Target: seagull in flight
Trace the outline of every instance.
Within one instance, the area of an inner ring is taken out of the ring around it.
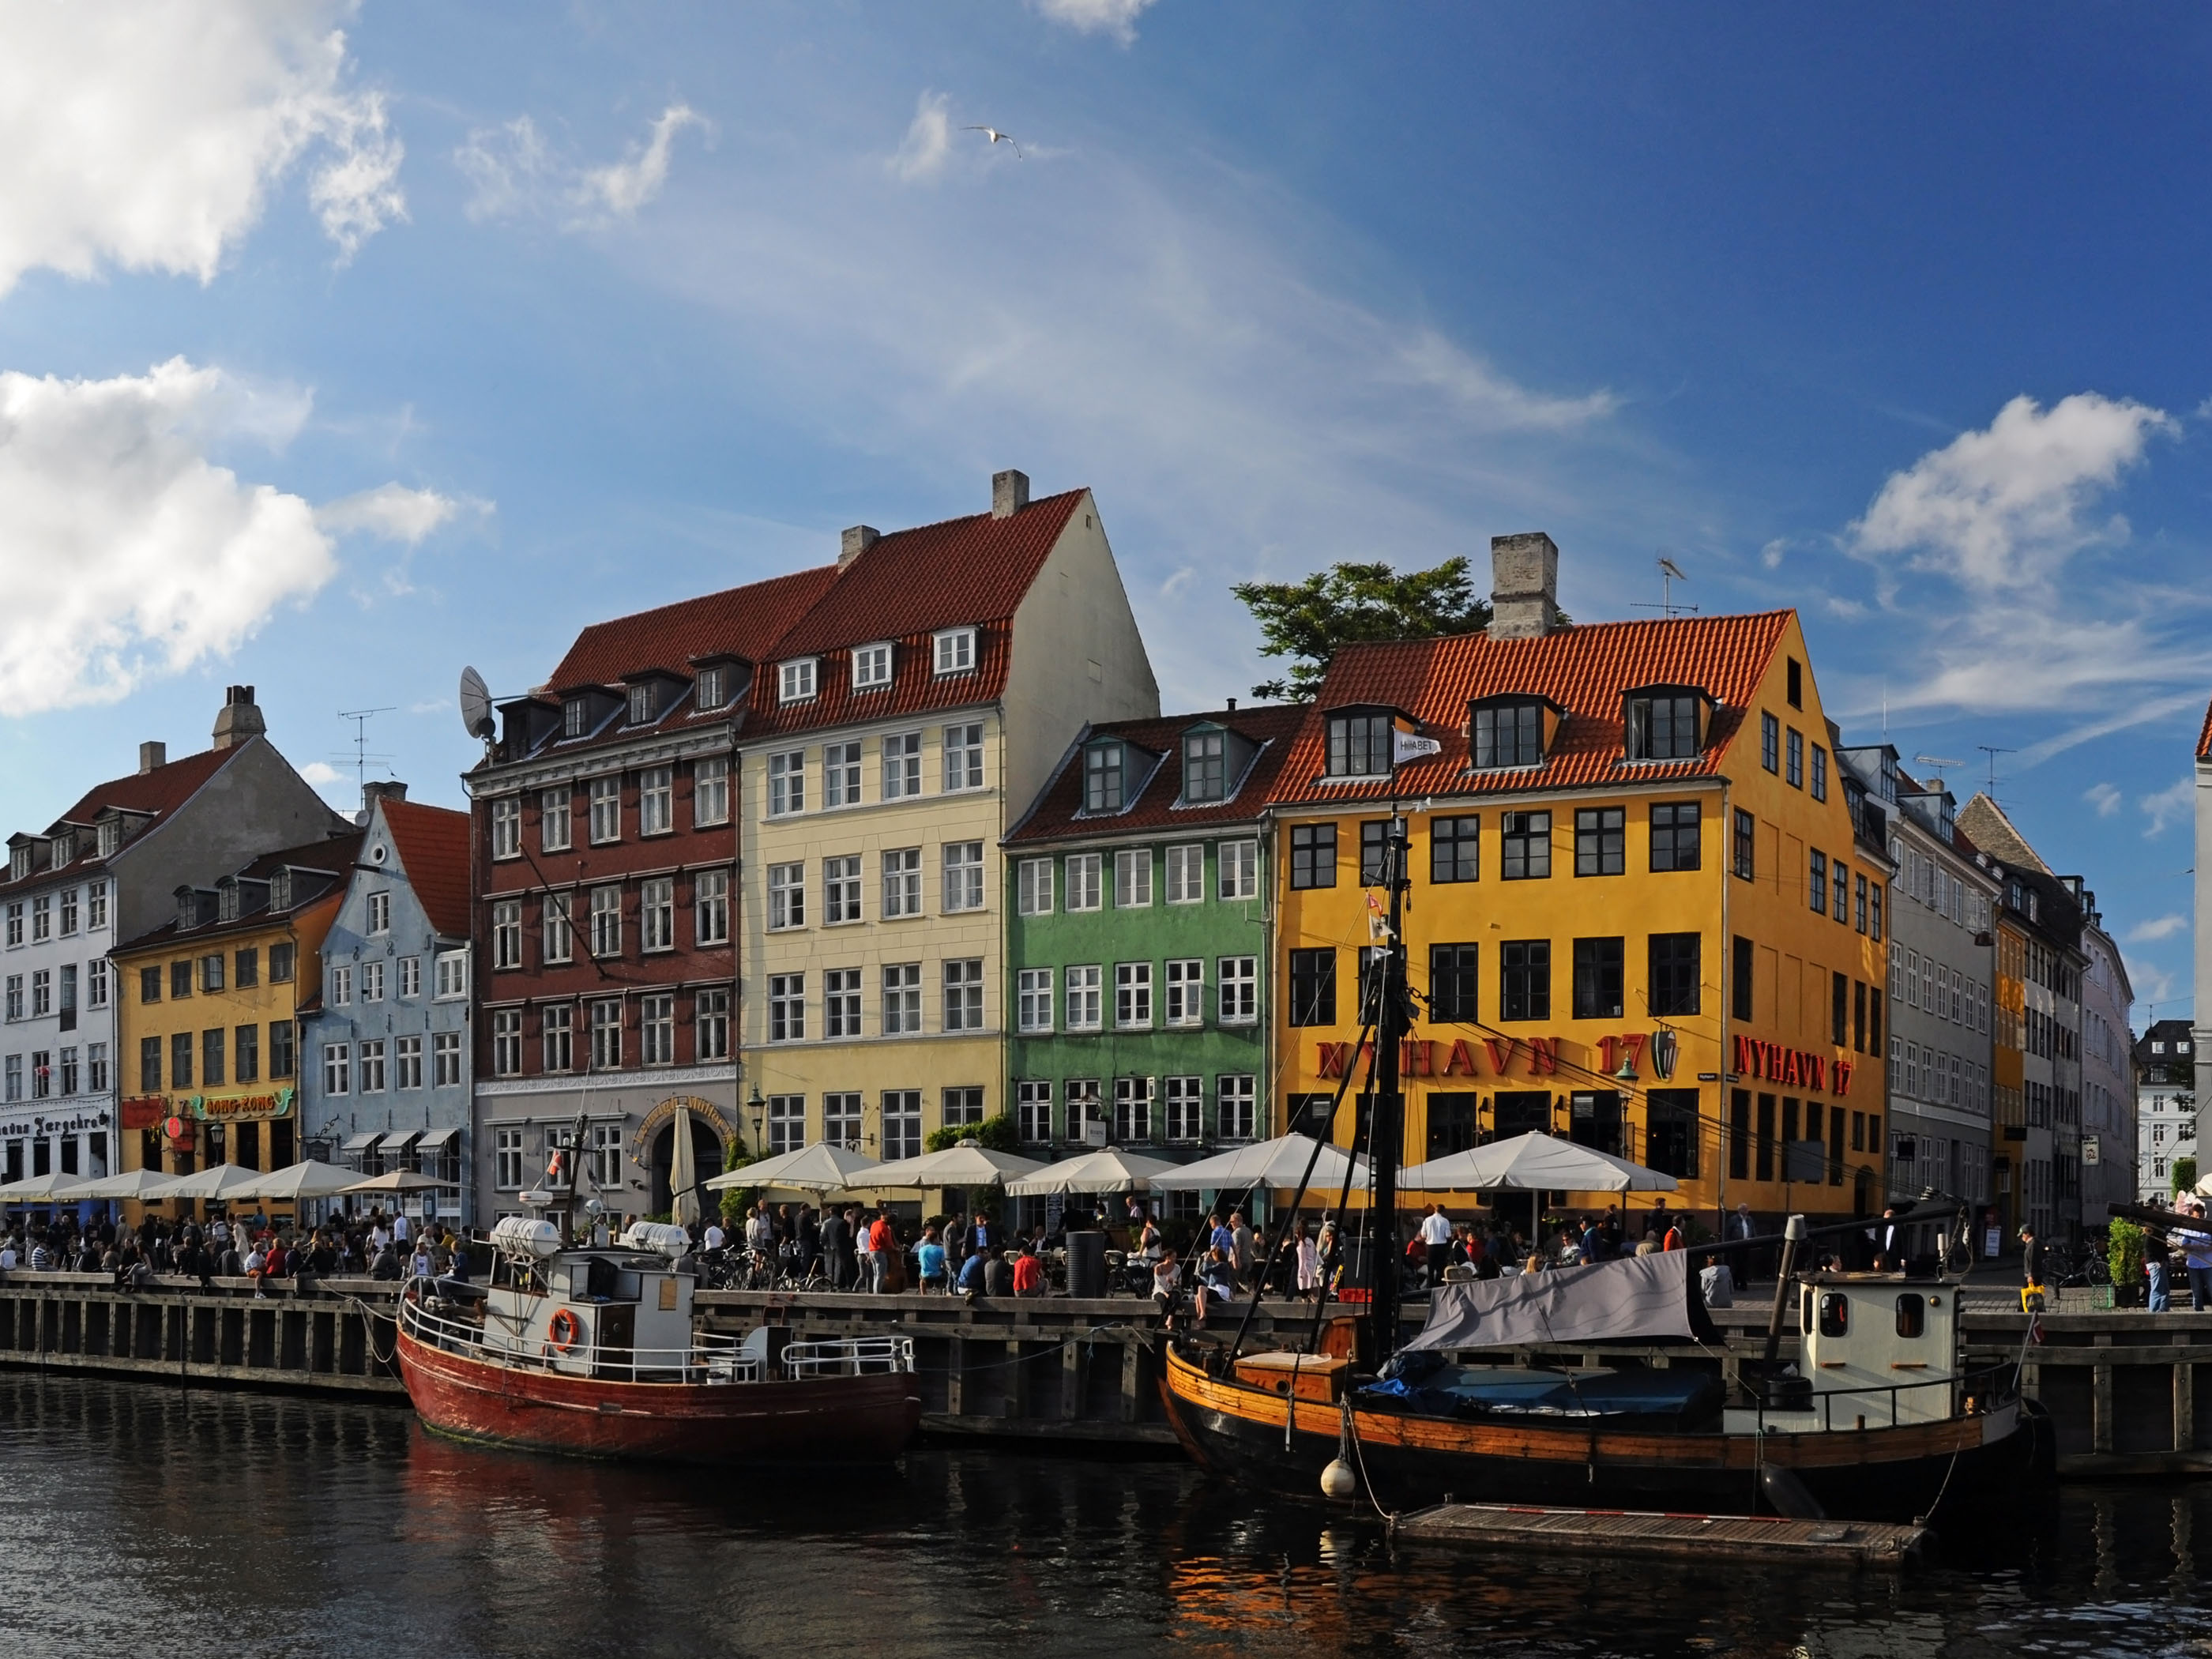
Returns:
[[[1011,146],[1018,159],[1024,159],[1015,139],[1010,135],[988,126],[978,125],[963,126],[963,131],[975,131],[984,132],[990,143],[994,146],[998,142],[1006,142]]]

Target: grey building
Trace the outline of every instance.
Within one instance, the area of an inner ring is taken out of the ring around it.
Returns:
[[[377,1175],[402,1170],[436,1178],[440,1187],[405,1195],[404,1207],[413,1212],[474,1223],[473,1182],[464,1179],[471,1158],[471,953],[469,940],[469,815],[406,801],[404,784],[370,785],[360,849],[323,946],[321,985],[302,1000],[301,1115],[313,1156]]]
[[[2109,1204],[2132,1201],[2138,1189],[2136,1096],[2131,1024],[2132,988],[2120,951],[2104,927],[2094,894],[2083,889],[2081,896],[2084,909],[2081,1060],[2083,1224],[2093,1229],[2103,1224]]]

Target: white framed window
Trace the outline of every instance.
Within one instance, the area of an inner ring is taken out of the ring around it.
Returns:
[[[521,815],[520,798],[512,796],[495,798],[490,804],[492,855],[495,860],[512,859],[520,856],[520,834]]]
[[[331,969],[330,1000],[333,1006],[349,1006],[353,1000],[354,968],[349,964],[335,964]],[[500,945],[501,914],[506,904],[494,906],[494,939],[495,954]],[[507,902],[513,904],[517,913],[514,922],[516,960],[510,965],[520,966],[520,932],[519,902]]]
[[[1096,853],[1070,855],[1065,860],[1066,908],[1069,913],[1095,911],[1102,908],[1102,855]]]
[[[410,956],[398,959],[398,995],[403,1000],[418,999],[421,993],[421,957]]]
[[[1258,843],[1255,840],[1240,839],[1219,842],[1217,850],[1217,895],[1222,901],[1247,900],[1257,897]]]
[[[108,1057],[108,1045],[103,1042],[87,1044],[86,1052],[87,1088],[93,1093],[104,1093],[109,1087]]]
[[[714,870],[698,872],[694,878],[695,944],[701,945],[727,944],[730,923],[729,898],[729,874],[727,871]]]
[[[1021,1079],[1016,1083],[1017,1131],[1022,1142],[1037,1144],[1049,1142],[1053,1137],[1053,1086],[1048,1081]]]
[[[608,1071],[620,1068],[623,1058],[623,1003],[617,999],[595,1001],[590,1006],[591,1068],[595,1071]]]
[[[539,817],[541,851],[548,853],[568,850],[572,845],[572,791],[568,785],[544,788],[539,793]]]
[[[805,1145],[805,1097],[802,1094],[782,1094],[767,1097],[767,1151],[772,1155],[802,1150]]]
[[[983,964],[981,959],[948,960],[943,963],[943,1030],[980,1030],[984,1029]]]
[[[836,1091],[824,1094],[824,1144],[852,1150],[860,1149],[862,1138],[862,1095],[856,1091]]]
[[[672,833],[673,827],[673,768],[667,765],[644,769],[640,775],[639,828],[641,836],[654,836]]]
[[[1017,866],[1018,914],[1024,915],[1050,915],[1054,908],[1054,863],[1048,857],[1022,860]]]
[[[86,925],[88,931],[103,930],[108,925],[108,884],[104,879],[89,883],[86,889],[87,919]]]
[[[824,920],[827,926],[861,921],[861,860],[858,855],[824,859]]]
[[[861,1036],[862,983],[860,969],[828,969],[824,975],[825,1036],[831,1038],[849,1038]]]
[[[542,943],[544,961],[548,964],[569,963],[574,959],[573,893],[564,891],[547,893],[542,904]]]
[[[882,854],[884,889],[883,916],[887,919],[919,915],[922,909],[921,853],[919,848],[888,850]]]
[[[105,958],[95,958],[87,966],[87,1005],[88,1009],[96,1010],[108,1007],[110,993],[110,964]]]
[[[770,975],[769,978],[769,1024],[768,1040],[772,1042],[789,1042],[805,1039],[805,976],[803,973]]]
[[[367,894],[367,932],[372,935],[386,933],[390,930],[391,896],[388,890],[378,890]]]
[[[423,1039],[421,1035],[402,1036],[394,1040],[393,1068],[393,1084],[396,1090],[420,1090],[423,1085]]]
[[[979,721],[945,726],[943,731],[943,788],[947,793],[982,788],[984,785],[983,725]]]
[[[641,1062],[648,1066],[667,1066],[674,1064],[675,1052],[674,995],[671,993],[657,993],[641,997]]]
[[[1020,969],[1018,975],[1018,1021],[1019,1030],[1026,1033],[1049,1033],[1053,1029],[1054,994],[1053,969]]]
[[[787,704],[811,700],[817,695],[817,659],[809,657],[780,664],[778,671],[779,702]]]
[[[1199,903],[1205,899],[1205,848],[1202,843],[1172,845],[1166,849],[1166,884],[1165,902],[1170,904]]]
[[[32,942],[41,942],[51,939],[52,917],[52,895],[41,894],[33,896],[32,902]]]
[[[21,900],[9,902],[6,907],[6,945],[11,948],[21,946],[24,943],[24,920],[25,906]]]
[[[726,988],[702,988],[695,995],[695,1058],[701,1062],[729,1058],[730,993]]]
[[[884,1152],[887,1160],[919,1156],[922,1146],[921,1093],[919,1090],[884,1091],[881,1096]]]
[[[1115,963],[1115,975],[1116,996],[1116,1028],[1122,1030],[1149,1030],[1153,1023],[1152,994],[1152,965],[1150,962]]]
[[[1102,968],[1098,965],[1069,966],[1066,970],[1066,1029],[1070,1032],[1098,1031],[1102,1025]]]
[[[1166,1139],[1172,1143],[1194,1142],[1203,1138],[1203,1094],[1202,1078],[1195,1076],[1170,1076],[1163,1080]]]
[[[469,994],[468,952],[465,950],[440,952],[435,963],[435,998],[441,1000],[465,998]]]
[[[594,957],[604,960],[619,957],[622,952],[622,892],[617,885],[594,887],[589,893],[590,951]]]
[[[362,1040],[358,1046],[358,1080],[360,1091],[364,1094],[385,1092],[386,1088],[386,1039]]]
[[[981,910],[985,904],[984,873],[982,842],[945,842],[942,849],[943,872],[943,909],[948,913]]]
[[[642,725],[649,723],[653,719],[653,687],[649,682],[628,687],[628,724]]]
[[[1257,1023],[1256,956],[1244,955],[1218,958],[1218,987],[1217,1018],[1222,1025],[1249,1025]]]
[[[76,887],[65,889],[60,895],[59,908],[59,934],[65,938],[76,935],[78,931],[80,910],[79,890]]]
[[[495,1187],[501,1191],[520,1191],[524,1179],[523,1129],[517,1127],[494,1129],[495,1161]]]
[[[696,705],[701,711],[710,711],[720,708],[726,702],[724,669],[719,665],[699,668],[696,678],[694,692]]]
[[[1152,1139],[1154,1079],[1150,1077],[1119,1077],[1115,1079],[1115,1107],[1114,1135],[1116,1143],[1144,1142]]]
[[[1152,902],[1153,860],[1150,848],[1118,850],[1115,854],[1115,904],[1117,908],[1149,908]]]
[[[794,861],[769,866],[769,927],[772,930],[794,929],[805,926],[805,864]]]
[[[972,626],[940,630],[933,637],[933,659],[935,674],[944,676],[970,672],[975,667],[975,630]]]
[[[1217,1137],[1224,1141],[1250,1141],[1257,1134],[1256,1111],[1256,1078],[1252,1074],[1224,1074],[1217,1077]]]
[[[674,878],[663,877],[647,879],[641,884],[640,926],[641,952],[664,952],[674,949]]]
[[[769,817],[782,817],[803,812],[805,809],[805,751],[795,750],[771,756],[768,763],[769,793],[767,811]]]
[[[364,1004],[381,1003],[385,999],[386,978],[386,963],[380,961],[369,960],[362,963],[360,969],[361,998]]]
[[[447,1032],[432,1034],[432,1086],[441,1088],[458,1085],[460,1080],[460,1036],[459,1033]]]
[[[919,1033],[921,1029],[921,969],[918,963],[886,965],[882,970],[883,1005],[882,1030],[886,1036]]]
[[[848,807],[862,805],[861,775],[862,772],[861,747],[858,740],[827,744],[823,748],[823,797],[825,807]]]
[[[888,687],[892,682],[893,646],[890,641],[879,641],[855,647],[852,653],[852,686],[856,691]]]
[[[491,1016],[493,1068],[495,1075],[505,1077],[519,1075],[521,1072],[522,1013],[519,1009],[494,1010]]]
[[[1103,1140],[1107,1123],[1097,1079],[1069,1079],[1065,1081],[1063,1093],[1066,1137],[1073,1141],[1086,1139],[1086,1132],[1095,1127]]]
[[[588,720],[587,700],[581,696],[565,699],[563,706],[563,738],[572,739],[586,735]]]
[[[1168,960],[1164,964],[1164,1020],[1169,1027],[1189,1028],[1203,1025],[1205,977],[1203,958]]]
[[[589,785],[589,840],[594,844],[611,843],[620,840],[622,818],[621,781],[619,775],[608,775],[591,779]]]
[[[349,1043],[326,1043],[323,1049],[325,1094],[335,1097],[349,1095],[351,1085],[351,1051]]]
[[[729,762],[726,757],[716,757],[699,759],[693,763],[694,793],[693,815],[695,826],[702,827],[726,823],[729,818]]]
[[[921,793],[921,733],[914,732],[887,736],[881,740],[882,796],[884,800],[917,797]]]
[[[6,1018],[9,1021],[20,1021],[25,1015],[24,977],[21,973],[6,976]]]

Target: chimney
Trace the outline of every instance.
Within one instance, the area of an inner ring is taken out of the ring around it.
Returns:
[[[839,565],[842,569],[881,539],[879,532],[872,526],[862,525],[847,528],[842,533]]]
[[[1561,624],[1556,601],[1559,549],[1547,533],[1535,532],[1492,538],[1493,585],[1492,596],[1492,620],[1487,634],[1493,641],[1540,638],[1558,631]]]
[[[255,701],[253,686],[234,685],[227,688],[225,703],[213,725],[212,748],[225,750],[240,745],[252,738],[265,734],[265,722]]]
[[[1014,469],[996,472],[992,478],[992,517],[1000,520],[1010,518],[1030,503],[1030,481],[1026,474]]]
[[[1236,697],[1231,697],[1226,700],[1226,711],[1232,714],[1237,711],[1237,701]]]
[[[379,799],[404,802],[407,800],[408,787],[404,781],[396,780],[365,781],[362,786],[362,802],[363,823],[367,821],[367,816]]]
[[[140,744],[138,771],[142,775],[167,764],[166,744],[160,741],[146,741]]]

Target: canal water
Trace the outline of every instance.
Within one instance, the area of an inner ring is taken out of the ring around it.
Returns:
[[[1671,1655],[1936,1656],[2195,1654],[2212,1650],[2212,1484],[2065,1488],[2047,1515],[2020,1516],[2014,1535],[1963,1540],[1954,1560],[1905,1576],[1392,1548],[1377,1526],[1312,1507],[1263,1505],[1178,1463],[927,1448],[878,1477],[749,1476],[577,1465],[462,1449],[427,1436],[401,1407],[0,1373],[0,1655],[356,1659],[484,1656],[922,1655],[931,1659],[1055,1659],[1061,1655]]]

